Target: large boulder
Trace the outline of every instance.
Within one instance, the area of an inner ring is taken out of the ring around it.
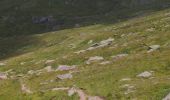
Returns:
[[[166,97],[161,100],[170,100],[170,92]]]

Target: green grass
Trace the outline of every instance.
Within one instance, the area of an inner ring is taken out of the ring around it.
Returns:
[[[166,95],[170,92],[170,78],[169,80],[170,74],[170,27],[170,9],[159,10],[151,13],[140,17],[130,18],[126,20],[122,20],[116,23],[104,24],[99,23],[95,25],[91,25],[85,26],[78,28],[73,28],[57,31],[40,34],[36,34],[28,36],[21,36],[7,37],[0,39],[1,53],[1,62],[7,62],[7,65],[0,67],[1,72],[11,69],[14,69],[15,74],[26,74],[30,70],[36,70],[41,69],[45,67],[45,61],[49,59],[56,59],[55,63],[53,64],[53,68],[57,68],[57,66],[61,64],[72,65],[78,65],[79,73],[73,73],[73,79],[67,80],[56,80],[56,75],[68,72],[58,72],[44,73],[39,76],[31,76],[28,78],[22,80],[36,93],[30,95],[22,94],[20,87],[19,79],[15,79],[3,80],[0,81],[0,99],[7,100],[5,99],[12,100],[78,100],[77,94],[71,97],[67,96],[67,92],[62,91],[52,92],[41,92],[41,90],[47,90],[56,87],[69,87],[76,86],[84,89],[84,91],[90,95],[96,95],[104,97],[107,100],[131,100],[136,98],[138,100],[160,100]],[[99,55],[97,56],[102,56],[107,60],[112,60],[111,56],[121,53],[128,53],[129,56],[107,65],[100,65],[96,63],[90,65],[86,65],[85,62],[89,57]],[[87,48],[91,45],[87,44],[90,39],[96,42],[109,38],[110,37],[115,38],[114,42],[111,46],[97,49],[92,51],[90,51],[77,55],[73,52]],[[154,71],[154,78],[150,79],[144,79],[138,78],[135,76],[139,74],[144,71]],[[144,46],[143,43],[150,45],[158,44],[161,45],[161,49],[150,54],[146,53],[148,48]],[[120,87],[124,84],[131,84],[135,86],[135,92],[127,95],[123,94],[125,90]],[[132,81],[126,82],[121,82],[120,79],[128,77],[132,79]],[[54,80],[56,81],[45,85],[40,85],[40,83],[45,81]],[[68,46],[71,44],[75,44],[76,48],[73,49]],[[146,31],[151,28],[154,28],[154,32]],[[22,62],[27,62],[23,65],[19,64]],[[122,33],[126,36],[121,37]],[[115,48],[109,48],[114,46],[117,45]],[[62,57],[67,56],[67,59]],[[5,3],[6,1],[2,1]],[[40,62],[37,64],[35,63]]]

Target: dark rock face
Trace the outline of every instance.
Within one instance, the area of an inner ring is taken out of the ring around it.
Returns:
[[[35,24],[46,24],[50,23],[54,21],[53,16],[48,16],[44,17],[45,16],[41,17],[32,17],[32,22]]]

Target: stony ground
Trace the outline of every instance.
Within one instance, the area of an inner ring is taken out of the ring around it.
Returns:
[[[170,91],[170,18],[170,9],[150,13],[141,17],[135,17],[125,21],[124,20],[117,23],[103,25],[105,24],[99,24],[83,27],[68,29],[30,36],[28,40],[24,40],[22,36],[12,37],[2,39],[1,42],[8,44],[9,41],[18,43],[22,42],[23,46],[15,51],[12,55],[8,56],[0,61],[0,99],[5,100],[163,100],[161,99],[168,100],[168,95]],[[3,45],[4,49],[9,47]]]

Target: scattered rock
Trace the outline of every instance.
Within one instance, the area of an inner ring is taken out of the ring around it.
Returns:
[[[90,96],[89,95],[88,100],[105,100],[101,98],[102,97],[94,96]]]
[[[0,73],[0,80],[3,80],[8,79],[7,74],[5,73]]]
[[[21,62],[20,65],[23,65],[27,62]]]
[[[150,28],[145,31],[151,32],[155,31],[155,28]]]
[[[115,60],[116,60],[120,59],[124,57],[128,56],[128,54],[119,54],[111,57]]]
[[[77,47],[76,46],[75,44],[70,44],[68,47],[73,49]]]
[[[86,50],[81,50],[73,53],[78,54],[86,52]]]
[[[73,77],[72,74],[68,73],[68,74],[57,75],[57,78],[62,80],[67,79],[71,79]]]
[[[160,45],[151,45],[150,47],[149,45],[149,50],[147,52],[149,53],[157,50],[160,49]]]
[[[33,70],[31,70],[26,73],[32,75],[35,73],[37,73]]]
[[[68,90],[68,96],[71,96],[75,94],[76,93],[76,89],[74,88],[72,88]]]
[[[66,87],[59,87],[61,88],[56,88],[50,89],[53,91],[64,90],[68,90],[70,88]]]
[[[87,43],[89,44],[93,43],[93,40],[91,40]]]
[[[28,94],[32,94],[33,93],[28,87],[27,88],[25,84],[22,84],[21,87],[22,92]]]
[[[127,90],[123,93],[126,95],[135,91],[135,86],[128,84],[126,84],[120,87]]]
[[[102,42],[92,44],[90,47],[85,50],[81,50],[73,53],[79,54],[82,53],[83,53],[87,51],[90,51],[95,49],[100,48],[111,45],[111,44],[114,40],[114,38],[109,38],[109,39],[101,41]],[[89,44],[93,42],[91,39],[88,43]]]
[[[3,63],[0,63],[0,66],[5,66],[7,64]]]
[[[19,74],[15,76],[19,77],[24,77],[24,75],[22,74]]]
[[[137,75],[137,77],[146,78],[148,78],[152,76],[152,73],[151,73],[147,71],[143,72],[141,74]]]
[[[161,100],[170,100],[170,92],[166,97]]]
[[[56,61],[54,60],[47,60],[45,63],[46,65],[50,65],[54,63]]]
[[[99,64],[101,65],[106,65],[112,63],[109,61],[104,61]]]
[[[131,81],[131,78],[124,78],[119,81]]]
[[[65,65],[59,65],[59,67],[55,70],[58,71],[63,71],[72,70],[76,68],[76,66],[75,65],[71,66]]]
[[[101,42],[93,44],[94,45],[90,45],[92,46],[87,49],[88,50],[92,50],[103,47],[110,45],[111,45],[111,44],[114,40],[114,38],[109,38],[109,39],[101,41]]]
[[[5,71],[5,73],[13,73],[13,69],[8,69],[10,70]]]
[[[52,66],[48,66],[43,69],[46,70],[48,72],[52,72],[53,71]]]
[[[104,60],[104,58],[100,56],[93,56],[95,57],[90,57],[86,62],[86,64],[90,64],[94,62],[98,62]]]

